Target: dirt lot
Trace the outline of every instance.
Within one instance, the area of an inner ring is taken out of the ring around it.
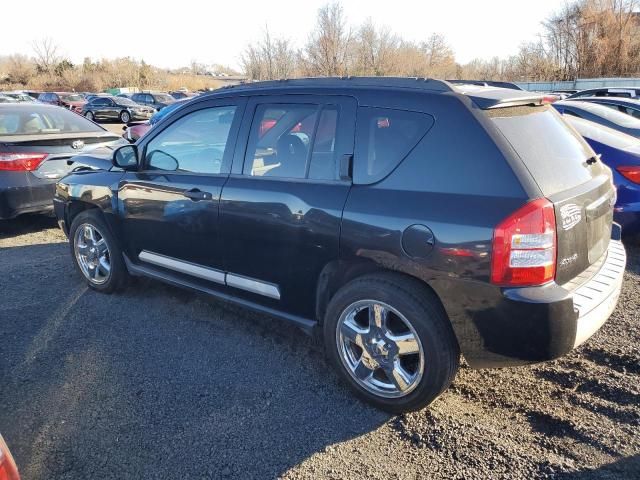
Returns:
[[[2,306],[0,313],[0,430],[11,446],[25,479],[180,478],[300,479],[305,478],[352,479],[494,478],[623,479],[640,478],[640,248],[629,245],[629,267],[619,308],[605,327],[584,346],[563,359],[549,364],[503,370],[475,371],[463,366],[454,384],[430,409],[402,416],[388,416],[355,400],[325,363],[318,347],[300,332],[279,322],[227,307],[216,301],[151,281],[137,281],[122,295],[103,296],[88,290],[73,269],[64,237],[50,218],[26,217],[0,225],[0,279]]]

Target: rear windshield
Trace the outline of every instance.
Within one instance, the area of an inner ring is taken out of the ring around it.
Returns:
[[[175,100],[174,98],[169,95],[165,94],[154,94],[154,97],[156,101],[161,102],[174,102]]]
[[[579,110],[581,109],[599,117],[601,117],[623,128],[631,128],[640,129],[640,120],[630,115],[611,108],[607,106],[588,102],[580,102],[580,105],[566,105],[571,106]]]
[[[81,116],[66,109],[55,107],[50,108],[18,107],[12,107],[8,105],[0,108],[0,135],[25,135],[48,134],[70,133],[77,132],[104,132],[104,129]]]
[[[585,160],[593,156],[593,151],[579,134],[567,125],[558,113],[549,106],[522,106],[524,107],[498,108],[487,112],[495,124],[520,157],[546,197],[588,181],[592,178],[591,172],[585,165]]]
[[[640,153],[640,140],[632,136],[613,129],[581,118],[569,116],[563,117],[572,127],[576,129],[579,134],[584,137],[612,147],[618,149],[636,153]]]
[[[84,97],[78,94],[59,94],[60,98],[65,101],[74,102],[80,102],[85,100]]]

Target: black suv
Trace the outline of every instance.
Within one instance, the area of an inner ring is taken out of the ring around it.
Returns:
[[[70,174],[58,183],[54,206],[61,226],[70,238],[72,258],[92,289],[108,293],[124,286],[129,275],[144,275],[282,318],[323,337],[329,360],[359,395],[379,407],[396,412],[420,408],[433,400],[453,382],[461,353],[474,368],[527,364],[557,358],[588,339],[607,319],[617,304],[626,260],[619,227],[611,221],[615,194],[611,173],[588,146],[538,94],[420,79],[331,78],[278,81],[231,87],[193,99],[171,113],[136,144],[122,147],[109,157],[83,156],[80,163],[94,167]]]

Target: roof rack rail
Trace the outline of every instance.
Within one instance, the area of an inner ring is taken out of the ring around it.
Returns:
[[[368,77],[344,76],[342,77],[311,77],[250,82],[233,85],[226,85],[219,88],[217,91],[231,89],[236,90],[270,88],[276,88],[284,85],[294,87],[333,86],[337,87],[354,86],[389,87],[396,88],[419,89],[444,92],[455,91],[447,81],[428,78],[414,77]]]

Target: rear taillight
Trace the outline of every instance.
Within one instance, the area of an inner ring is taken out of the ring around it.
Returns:
[[[615,168],[619,173],[632,182],[640,185],[640,166],[620,166]]]
[[[530,286],[544,284],[554,279],[556,271],[556,229],[555,214],[553,206],[547,199],[542,198],[533,201],[525,205],[499,224],[494,231],[491,278],[492,283],[502,286]]]
[[[0,171],[32,171],[38,168],[40,164],[44,161],[48,154],[44,153],[0,153]]]
[[[17,467],[9,450],[1,435],[0,436],[0,480],[20,480],[20,478]]]

